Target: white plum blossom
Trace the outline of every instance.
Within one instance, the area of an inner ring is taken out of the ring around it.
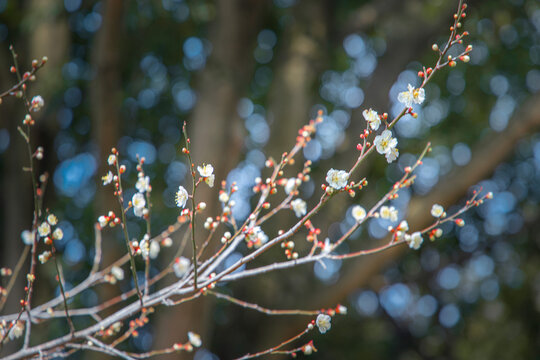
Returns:
[[[219,201],[225,204],[226,203],[229,201],[229,194],[228,196],[227,192],[224,191],[219,194]]]
[[[202,345],[202,341],[200,335],[190,331],[189,333],[188,331],[188,339],[190,344],[195,347],[199,347]]]
[[[108,218],[102,215],[98,217],[98,221],[101,228],[105,227],[108,223]]]
[[[116,155],[112,154],[108,157],[107,161],[110,166],[114,165],[116,163],[117,159]]]
[[[432,207],[431,211],[431,215],[434,217],[438,218],[443,217],[445,212],[443,206],[442,206],[438,204],[434,204]]]
[[[386,159],[388,163],[391,163],[397,159],[399,155],[399,151],[396,147],[392,148],[385,154]]]
[[[114,177],[112,172],[111,171],[107,171],[109,172],[104,176],[101,178],[104,186],[110,184],[113,180]]]
[[[24,244],[27,245],[33,245],[34,237],[35,234],[32,232],[28,230],[24,230],[21,234],[21,238]]]
[[[391,149],[396,147],[398,142],[397,139],[392,137],[392,132],[389,130],[384,130],[381,134],[375,137],[374,144],[376,147],[377,152],[384,155],[391,151]]]
[[[368,111],[367,109],[363,111],[363,116],[368,123],[371,129],[374,131],[378,130],[379,127],[381,123],[378,113],[370,108]]]
[[[149,176],[142,176],[138,178],[138,179],[135,186],[137,190],[141,193],[147,192],[151,190],[150,181]]]
[[[407,221],[406,220],[402,220],[404,221],[401,221],[397,229],[400,231],[407,232],[409,230],[409,226]]]
[[[285,192],[287,195],[291,193],[295,188],[298,185],[297,180],[300,182],[300,180],[296,178],[289,178],[286,183],[285,187],[284,188]]]
[[[58,218],[53,214],[49,214],[47,217],[47,219],[48,223],[52,226],[56,225],[58,222]]]
[[[300,217],[306,214],[307,210],[307,206],[305,201],[299,198],[297,198],[291,202],[291,206],[297,217]]]
[[[313,352],[313,347],[309,344],[308,344],[304,346],[302,350],[303,350],[304,355],[311,355]]]
[[[146,259],[149,257],[150,249],[150,242],[148,234],[145,234],[143,238],[139,244],[139,246],[141,253],[142,257]]]
[[[420,232],[416,232],[409,236],[407,240],[407,241],[411,249],[418,250],[423,242],[423,240],[422,236]]]
[[[134,212],[135,216],[140,217],[142,217],[149,212],[148,211],[146,208],[142,207],[138,208],[134,208]]]
[[[268,241],[268,237],[259,226],[255,226],[247,235],[245,239],[247,243],[248,242],[252,242],[256,249],[257,248],[258,248],[264,244]]]
[[[355,205],[352,209],[352,215],[356,222],[358,222],[362,221],[366,217],[366,213],[365,209],[361,206],[359,205]]]
[[[327,172],[326,180],[329,185],[333,188],[337,190],[344,188],[347,184],[347,180],[348,182],[349,175],[346,171],[342,170],[336,170],[332,168]]]
[[[183,186],[179,186],[178,190],[176,194],[175,201],[177,206],[181,208],[184,208],[188,199],[188,195],[187,191]]]
[[[64,235],[62,230],[61,228],[57,228],[53,231],[52,235],[53,239],[58,240],[62,240]]]
[[[22,336],[25,328],[25,323],[26,322],[18,320],[13,326],[10,332],[9,333],[9,339],[12,340],[13,340]]]
[[[407,107],[411,107],[413,103],[418,104],[422,104],[425,99],[425,90],[422,88],[415,88],[410,84],[408,84],[408,90],[398,94],[398,101],[403,104]]]
[[[180,257],[175,259],[175,262],[173,266],[173,271],[174,269],[175,274],[178,278],[182,278],[188,272],[190,265],[190,260],[182,256]]]
[[[393,222],[396,222],[398,219],[398,210],[393,206],[382,206],[380,210],[380,217],[384,219],[388,219]]]
[[[39,260],[41,264],[44,264],[51,258],[52,254],[50,251],[44,251],[43,253],[38,256],[38,260]]]
[[[214,169],[212,165],[210,164],[203,164],[203,166],[198,166],[197,169],[200,175],[209,186],[209,187],[213,187],[214,185],[215,176],[213,173]]]
[[[323,334],[330,330],[331,326],[331,318],[329,315],[323,314],[319,314],[316,320],[316,324],[321,334]]]
[[[158,241],[152,241],[150,244],[149,255],[151,259],[156,259],[159,254],[160,250],[160,245]]]
[[[120,281],[124,279],[124,270],[121,268],[117,266],[113,266],[111,269],[111,274],[116,280]]]
[[[32,111],[37,112],[43,108],[44,104],[44,99],[39,95],[35,96],[34,96],[31,101],[31,105],[30,107]]]
[[[329,238],[326,238],[324,243],[321,249],[321,253],[323,254],[327,254],[331,252],[333,249],[333,244],[331,243]]]
[[[49,235],[51,230],[49,223],[45,222],[43,222],[38,228],[38,232],[41,237],[45,237]]]
[[[132,204],[134,208],[135,209],[139,209],[139,210],[144,208],[146,204],[146,201],[144,195],[141,193],[135,193],[132,198]]]

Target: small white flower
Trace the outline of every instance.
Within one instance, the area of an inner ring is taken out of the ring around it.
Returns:
[[[329,238],[326,238],[324,243],[321,249],[321,253],[323,254],[327,254],[331,252],[333,249],[333,244],[331,243]]]
[[[212,165],[210,164],[203,164],[203,166],[198,166],[197,169],[199,172],[200,176],[204,178],[204,181],[211,187],[215,186],[214,185],[215,176],[213,173],[214,169]]]
[[[116,280],[120,281],[124,279],[124,270],[121,268],[117,266],[113,266],[111,269],[111,274]]]
[[[399,151],[395,146],[394,148],[390,148],[388,152],[385,155],[386,159],[388,163],[391,163],[397,159],[399,155]]]
[[[408,222],[405,220],[403,220],[399,225],[397,228],[397,230],[401,231],[406,232],[409,230]]]
[[[370,108],[368,111],[367,109],[363,111],[363,116],[368,123],[372,130],[374,131],[378,130],[379,127],[381,123],[381,121],[378,115],[378,113]]]
[[[98,217],[98,221],[101,228],[105,227],[108,223],[108,218],[102,215]]]
[[[307,206],[305,201],[299,198],[297,198],[291,202],[291,206],[297,217],[301,217],[306,214],[307,210]]]
[[[360,222],[361,221],[366,217],[366,213],[365,209],[361,206],[359,205],[355,205],[352,209],[352,215],[356,222]]]
[[[57,228],[53,231],[52,235],[53,239],[58,240],[62,240],[64,235],[62,230],[61,228]]]
[[[188,331],[188,338],[191,345],[195,347],[199,347],[202,345],[202,341],[200,335],[190,331],[189,333]]]
[[[207,183],[208,186],[212,188],[214,186],[215,176],[214,174],[213,174],[209,176],[204,178],[206,183]]]
[[[135,186],[138,191],[142,193],[152,190],[151,189],[149,176],[142,176],[138,178],[138,179]]]
[[[229,200],[229,195],[224,191],[219,194],[219,201],[224,204],[228,202]]]
[[[382,206],[380,210],[380,217],[383,219],[387,219],[393,222],[397,221],[398,219],[398,210],[393,206]]]
[[[396,241],[400,241],[404,239],[408,242],[410,237],[411,236],[405,233],[406,232],[400,231],[399,230],[395,232],[395,239]]]
[[[329,185],[333,188],[337,190],[344,188],[347,184],[347,180],[348,182],[349,175],[346,171],[342,170],[336,170],[332,168],[327,173],[326,180]]]
[[[304,355],[311,355],[313,352],[313,347],[310,345],[308,344],[304,346],[302,350],[303,350]]]
[[[381,135],[376,136],[375,141],[374,139],[374,144],[376,147],[377,152],[381,154],[385,154],[392,150],[391,149],[396,147],[398,142],[397,139],[392,137],[392,132],[389,130],[384,130],[381,134]]]
[[[104,176],[101,178],[103,183],[103,185],[107,185],[111,183],[112,182],[114,177],[111,171],[107,171],[109,172]]]
[[[138,217],[142,217],[147,211],[147,209],[143,207],[133,207],[134,215]]]
[[[9,339],[12,340],[13,340],[22,336],[25,328],[25,324],[24,321],[17,321],[13,326],[10,332],[9,333]]]
[[[391,206],[390,209],[390,221],[395,222],[399,221],[398,220],[398,216],[399,212],[398,211],[395,207]]]
[[[143,194],[138,192],[139,193],[134,194],[132,198],[132,204],[134,208],[136,208],[141,209],[145,207],[146,203],[146,202],[145,198]]]
[[[50,251],[44,251],[43,253],[38,256],[38,260],[39,260],[41,264],[44,264],[51,258],[52,254]]]
[[[259,226],[255,226],[247,235],[245,239],[247,243],[248,242],[251,242],[255,248],[258,248],[264,244],[268,241],[268,237]]]
[[[44,105],[44,101],[42,97],[39,95],[35,96],[34,96],[31,101],[31,110],[35,112],[36,112],[42,109]]]
[[[432,207],[431,211],[431,215],[434,217],[438,218],[443,217],[445,212],[443,206],[442,206],[438,204],[434,204]]]
[[[38,228],[38,232],[41,237],[45,237],[49,235],[51,230],[49,223],[45,222],[43,222]]]
[[[28,230],[24,230],[21,234],[21,238],[24,244],[27,245],[33,245],[34,239],[34,233]]]
[[[109,155],[109,156],[107,161],[110,166],[114,165],[116,163],[117,159],[116,155],[113,154]]]
[[[329,315],[323,314],[319,314],[316,320],[316,324],[321,334],[323,334],[330,330],[331,326],[331,318]]]
[[[284,189],[284,190],[287,195],[291,193],[296,185],[296,179],[294,178],[289,178],[286,183]]]
[[[188,271],[190,266],[190,260],[182,256],[178,258],[177,257],[173,266],[173,268],[175,274],[178,278],[182,278]]]
[[[203,164],[203,166],[198,166],[197,169],[199,172],[201,177],[207,177],[213,174],[213,170],[214,170],[213,166],[210,164]]]
[[[58,218],[53,214],[49,214],[47,218],[48,223],[52,226],[56,225],[58,221]]]
[[[143,238],[139,244],[139,246],[141,253],[142,257],[146,259],[149,257],[150,249],[150,242],[148,234],[145,234]]]
[[[425,92],[424,88],[416,89],[410,84],[408,84],[408,90],[400,93],[398,95],[398,101],[403,104],[407,107],[411,107],[413,103],[417,104],[421,104],[425,99]]]
[[[338,309],[338,313],[341,314],[346,315],[348,310],[347,307],[343,306],[344,305],[339,305],[337,311]]]
[[[188,195],[187,191],[183,186],[179,186],[178,190],[175,197],[176,205],[181,208],[184,208],[186,203],[188,199]]]
[[[160,246],[158,241],[152,241],[150,244],[149,255],[151,259],[156,259],[159,254],[160,250]]]
[[[422,236],[420,232],[416,232],[411,235],[409,240],[408,241],[409,247],[413,249],[418,250],[423,242],[423,240]]]

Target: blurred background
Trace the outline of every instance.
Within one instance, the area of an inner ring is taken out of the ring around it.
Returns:
[[[47,55],[50,60],[28,92],[43,95],[47,106],[38,115],[32,143],[44,146],[45,158],[38,167],[51,175],[44,205],[58,215],[66,237],[56,245],[61,253],[68,289],[86,277],[93,257],[93,225],[98,216],[118,207],[109,188],[102,188],[99,178],[106,172],[105,159],[115,145],[128,169],[127,198],[134,192],[136,154],[144,156],[153,187],[153,234],[157,234],[177,219],[174,194],[180,184],[190,184],[185,161],[179,152],[184,143],[180,125],[187,120],[195,163],[213,163],[217,180],[237,181],[235,216],[243,220],[251,210],[254,178],[269,175],[263,164],[268,155],[277,158],[294,144],[296,131],[322,108],[326,119],[288,176],[294,176],[306,158],[313,162],[312,181],[302,185],[300,194],[312,207],[321,193],[320,186],[328,168],[349,168],[356,160],[358,135],[365,125],[361,112],[368,107],[392,115],[400,110],[395,97],[410,84],[418,84],[417,71],[437,61],[430,45],[446,41],[457,1],[429,0],[340,1],[276,0],[229,0],[207,1],[166,0],[106,1],[74,0],[0,0],[0,84],[3,91],[15,83],[9,45],[15,45],[23,69],[29,68],[31,60]],[[441,71],[426,88],[426,103],[414,109],[420,116],[403,118],[396,128],[401,156],[389,167],[382,156],[372,157],[359,171],[371,184],[354,199],[341,195],[313,220],[323,238],[337,239],[353,222],[349,208],[355,203],[372,206],[430,140],[435,148],[418,172],[417,182],[394,202],[415,230],[429,223],[431,205],[437,201],[453,212],[477,184],[494,193],[494,200],[464,215],[465,227],[444,226],[446,236],[415,251],[403,248],[343,263],[335,261],[301,267],[223,286],[219,290],[272,309],[318,309],[343,304],[349,308],[347,317],[336,316],[327,335],[312,333],[318,351],[313,359],[534,359],[540,355],[540,189],[540,2],[533,0],[478,1],[470,3],[464,27],[474,48],[470,63]],[[304,317],[272,318],[231,304],[206,299],[173,309],[160,308],[138,335],[123,348],[142,352],[186,341],[186,332],[193,329],[203,335],[203,347],[187,357],[200,360],[227,359],[270,347],[301,331],[309,320]],[[0,108],[0,265],[13,267],[22,250],[21,231],[31,227],[32,210],[31,183],[22,169],[27,160],[24,144],[16,129],[25,115],[21,101],[6,99]],[[341,251],[369,248],[382,242],[389,224],[375,219],[356,232]],[[39,267],[35,305],[58,293],[52,263]],[[93,306],[119,291],[117,286],[103,285],[71,301],[71,308]],[[104,231],[105,265],[126,251],[118,231]],[[68,331],[64,320],[34,332],[33,344]],[[292,224],[291,214],[283,214],[262,229],[270,236]],[[202,191],[200,199],[207,202],[206,217],[218,213],[217,189]],[[141,239],[145,229],[140,219],[129,217],[130,236]],[[16,311],[23,287],[21,278],[4,313]],[[151,272],[159,272],[175,250],[163,249]],[[258,260],[258,265],[284,259],[280,248]],[[299,252],[309,248],[302,231],[294,238]],[[91,319],[75,319],[77,328],[92,324]],[[104,358],[87,352],[72,358]],[[124,291],[132,286],[127,279],[118,285]],[[241,249],[229,259],[236,260],[247,249]]]

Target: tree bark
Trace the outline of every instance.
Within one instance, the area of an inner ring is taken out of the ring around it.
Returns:
[[[191,141],[191,153],[196,166],[205,163],[214,165],[216,179],[216,187],[220,187],[220,182],[239,161],[243,147],[243,125],[237,113],[237,105],[241,97],[246,95],[255,63],[252,53],[256,38],[264,22],[268,1],[246,0],[219,0],[217,4],[217,18],[211,28],[210,39],[213,49],[206,67],[198,77],[196,86],[198,101],[188,122],[189,134]],[[205,297],[194,302],[187,303],[177,308],[162,309],[157,318],[155,348],[165,348],[176,342],[185,341],[188,331],[194,331],[201,334],[206,341],[210,341],[209,336],[212,324],[211,317],[212,313],[211,302]],[[212,216],[219,213],[220,209],[216,200],[217,190],[201,186],[197,192],[196,202],[204,201],[208,205],[203,216]],[[164,357],[169,359],[188,358],[193,356],[182,353]],[[195,240],[200,244],[202,237]],[[208,250],[212,251],[212,243]]]

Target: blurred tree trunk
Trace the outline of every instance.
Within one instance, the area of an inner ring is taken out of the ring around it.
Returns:
[[[122,89],[120,73],[121,45],[123,33],[124,1],[119,0],[105,2],[103,8],[103,23],[96,36],[96,44],[92,47],[91,62],[96,76],[90,87],[92,126],[92,137],[96,145],[96,159],[98,163],[98,179],[109,170],[106,159],[112,148],[117,146],[121,117],[120,110],[122,103]],[[109,191],[98,191],[96,195],[95,208],[96,217],[105,214],[110,210],[117,212],[117,203]],[[117,258],[118,250],[110,252],[109,246],[115,247],[112,242],[105,241],[103,245],[104,263],[107,264],[112,260]]]
[[[288,25],[281,36],[282,44],[278,50],[275,75],[269,96],[268,111],[271,129],[271,137],[266,151],[268,155],[278,159],[284,151],[288,151],[294,144],[297,132],[315,114],[310,114],[310,110],[316,102],[318,78],[322,69],[328,62],[326,49],[328,45],[328,23],[331,11],[331,4],[325,1],[301,1],[295,7]]]
[[[95,74],[95,79],[90,84],[91,117],[92,123],[91,135],[95,146],[95,156],[98,166],[97,173],[98,189],[101,185],[101,176],[106,173],[109,169],[106,159],[112,148],[117,146],[120,131],[122,98],[121,65],[122,43],[124,37],[123,24],[125,9],[124,1],[120,0],[103,2],[102,13],[103,22],[95,38],[95,44],[92,48],[91,59],[91,64]],[[94,203],[94,219],[101,215],[107,214],[111,210],[118,214],[118,204],[111,191],[107,189],[106,191],[97,191]],[[104,240],[102,244],[102,266],[107,266],[126,252],[125,245],[104,235]],[[99,287],[100,299],[108,299],[118,294],[119,290],[112,287]],[[91,353],[86,353],[85,358],[101,359],[108,358],[105,354]]]
[[[10,98],[5,100],[1,107],[2,127],[6,127],[9,132],[9,146],[2,157],[6,160],[2,165],[2,176],[1,181],[2,189],[7,189],[0,194],[0,200],[2,204],[2,240],[0,244],[0,267],[14,268],[23,251],[24,246],[21,240],[21,232],[26,229],[31,229],[33,209],[32,187],[29,174],[21,169],[28,164],[28,157],[25,143],[17,130],[25,114],[21,99]],[[4,314],[16,312],[20,308],[19,301],[24,296],[25,276],[29,268],[29,255],[15,283],[2,313]],[[0,76],[0,81],[3,85],[2,92],[17,82],[16,78],[3,72]],[[12,64],[11,55],[7,49],[3,49],[0,61],[0,67],[7,70]],[[8,342],[2,352],[4,355],[13,352],[21,346],[14,342]],[[7,282],[3,278],[2,286],[7,286]]]
[[[202,216],[214,216],[221,210],[216,200],[220,182],[239,161],[243,145],[243,125],[237,113],[237,104],[241,97],[246,95],[254,66],[254,59],[252,53],[257,35],[261,29],[267,9],[268,1],[247,0],[219,0],[217,4],[217,17],[210,30],[210,39],[213,49],[207,64],[197,80],[196,88],[198,97],[197,104],[188,122],[191,141],[191,152],[195,165],[211,164],[215,167],[216,185],[213,190],[203,186],[197,194],[197,201],[204,201],[209,205]],[[209,329],[212,325],[212,314],[211,305],[206,297],[194,302],[184,304],[177,308],[162,309],[157,317],[156,348],[163,348],[180,341],[186,341],[187,332],[191,330],[203,334],[203,339],[208,339]],[[184,354],[177,354],[167,357],[178,359],[193,356]]]
[[[2,117],[10,135],[10,144],[3,157],[6,161],[3,165],[1,180],[4,191],[1,196],[3,233],[0,245],[0,267],[6,266],[13,269],[23,250],[24,246],[21,240],[21,232],[26,229],[31,230],[33,214],[33,200],[30,174],[21,170],[29,163],[26,145],[17,129],[26,113],[21,99],[9,98],[1,105]],[[18,60],[22,71],[29,70],[32,59],[39,59],[43,56],[49,56],[48,64],[37,75],[38,81],[29,85],[29,97],[39,94],[49,100],[61,82],[61,75],[53,69],[61,69],[61,65],[65,60],[67,52],[68,29],[65,19],[61,17],[59,10],[63,7],[53,0],[33,0],[25,3],[24,21],[31,25],[21,33],[20,38],[11,40],[19,56]],[[52,145],[47,134],[54,132],[55,123],[45,107],[40,113],[34,115],[38,124],[32,129],[31,136],[32,147],[43,146],[48,157],[47,162],[54,162]],[[3,313],[11,313],[19,310],[19,300],[24,296],[23,289],[26,283],[25,276],[29,269],[29,255],[18,276]],[[44,282],[34,294],[32,304],[41,303],[43,298],[52,295]],[[3,85],[2,92],[17,82],[14,74],[1,72],[0,81]],[[2,49],[0,64],[1,69],[8,69],[13,62],[7,46]],[[3,350],[4,355],[16,349],[17,342],[9,342]],[[38,173],[49,167],[37,162],[36,166]],[[34,331],[32,337],[34,341],[41,336]],[[46,195],[53,191],[49,182]]]

